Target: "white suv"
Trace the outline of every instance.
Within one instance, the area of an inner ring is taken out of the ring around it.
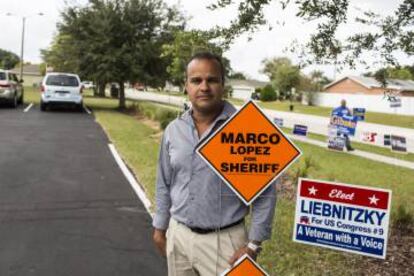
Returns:
[[[0,69],[0,100],[2,100],[6,101],[11,104],[12,107],[17,107],[18,104],[22,104],[23,103],[24,91],[21,82],[23,81],[19,81],[15,73],[9,72],[10,71]]]
[[[82,94],[83,86],[78,75],[69,73],[47,73],[42,82],[41,87],[41,110],[44,111],[46,110],[48,106],[53,105],[63,104],[68,105],[75,105],[81,112],[83,108],[83,99]]]

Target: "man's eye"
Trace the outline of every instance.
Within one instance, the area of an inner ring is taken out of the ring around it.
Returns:
[[[201,82],[201,80],[199,79],[193,79],[192,78],[191,83],[196,84],[200,84]]]
[[[210,83],[219,83],[219,78],[213,77],[215,78],[209,78],[208,81]]]

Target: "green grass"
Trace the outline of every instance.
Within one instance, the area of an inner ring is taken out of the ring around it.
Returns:
[[[26,86],[28,87],[24,87],[24,102],[26,103],[30,103],[39,104],[40,102],[41,93],[39,88],[34,88],[30,86]]]
[[[345,275],[360,274],[363,268],[358,264],[366,257],[295,243],[291,241],[294,213],[294,201],[279,196],[271,240],[265,243],[263,252],[258,261],[270,275]],[[303,163],[305,158],[310,157],[315,165],[309,171],[306,177],[392,189],[393,193],[392,208],[396,209],[398,205],[405,205],[411,213],[414,209],[414,171],[377,162],[341,153],[334,152],[304,143],[296,142],[304,153],[300,161],[293,165],[289,172],[293,172]],[[158,131],[153,130],[131,116],[116,111],[117,101],[109,99],[102,99],[86,98],[87,105],[92,108],[95,116],[128,164],[136,174],[148,193],[150,200],[154,203],[155,177],[159,140],[150,137]]]

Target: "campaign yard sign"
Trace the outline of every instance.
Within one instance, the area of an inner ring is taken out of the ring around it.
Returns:
[[[307,136],[307,133],[308,127],[304,125],[295,124],[294,126],[293,133],[295,135],[303,136]]]
[[[355,135],[355,131],[357,124],[357,118],[351,115],[344,115],[340,116],[338,115],[332,115],[330,124],[336,126],[339,134],[341,134],[353,136]]]
[[[402,106],[401,98],[393,97],[392,100],[389,100],[390,106],[390,108],[398,108]]]
[[[376,141],[377,133],[373,132],[363,132],[362,137],[362,141],[370,143],[376,143]]]
[[[391,146],[391,135],[387,134],[385,134],[384,137],[384,146]]]
[[[357,120],[358,121],[364,121],[365,119],[365,115],[366,109],[364,108],[353,108],[353,115]]]
[[[282,128],[283,126],[283,118],[279,118],[275,117],[274,116],[273,121],[279,128]]]
[[[337,126],[329,125],[328,130],[328,141],[327,139],[328,145],[328,149],[334,150],[337,151],[343,151],[345,146],[345,139],[343,136],[339,136],[338,133],[338,129],[335,127]]]
[[[386,253],[390,215],[391,195],[391,190],[316,180],[300,178],[298,186],[295,219],[292,239],[296,242],[323,247],[385,259]]]
[[[391,146],[391,150],[400,153],[407,153],[407,147],[406,138],[401,136],[391,135],[390,142]]]
[[[237,261],[236,262],[233,266],[222,273],[221,276],[268,276],[268,274],[252,259],[249,255],[245,254]]]
[[[343,151],[345,146],[345,142],[346,142],[344,137],[338,136],[329,136],[328,139],[328,149],[334,150],[337,151]]]
[[[253,101],[249,101],[230,118],[197,148],[197,152],[226,184],[230,187],[243,202],[247,205],[251,203],[284,171],[301,155],[300,151],[283,133],[263,112]]]

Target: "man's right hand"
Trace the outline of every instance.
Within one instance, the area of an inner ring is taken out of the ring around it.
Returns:
[[[166,230],[156,229],[155,227],[153,235],[153,240],[160,254],[165,257],[166,255]]]

